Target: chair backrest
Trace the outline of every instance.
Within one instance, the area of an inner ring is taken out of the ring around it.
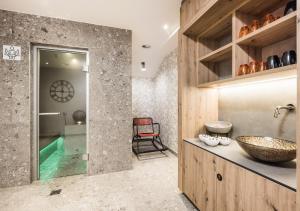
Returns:
[[[150,117],[145,117],[143,118],[133,118],[133,130],[134,134],[136,134],[140,132],[149,133],[154,133],[153,123],[153,119]]]
[[[145,117],[147,118],[134,118],[133,121],[133,125],[136,126],[144,126],[151,125],[151,127],[153,123],[153,119],[149,117]]]

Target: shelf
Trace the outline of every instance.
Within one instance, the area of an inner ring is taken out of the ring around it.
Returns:
[[[287,78],[295,76],[296,78],[297,74],[297,65],[291,65],[283,67],[282,67],[252,74],[250,74],[239,76],[232,78],[206,83],[198,85],[199,88],[206,88],[215,87],[228,86],[236,84],[248,83],[252,82],[256,82],[268,80],[274,80],[283,78]]]
[[[183,32],[186,35],[195,36],[199,35],[201,31],[210,27],[211,26],[215,25],[218,21],[224,17],[224,14],[227,14],[231,12],[238,6],[244,2],[246,0],[210,0],[206,5],[201,8],[204,8],[200,10],[188,24],[184,27]]]
[[[280,41],[296,36],[296,28],[297,12],[294,12],[281,18],[261,28],[256,31],[249,34],[242,38],[238,39],[236,43],[240,45],[254,46],[261,47],[267,46]]]
[[[217,62],[230,58],[232,55],[232,43],[230,43],[226,45],[204,56],[198,59],[201,62]]]
[[[216,40],[228,35],[228,34],[232,35],[232,13],[229,13],[221,19],[219,20],[211,26],[210,26],[204,30],[199,34],[199,38],[206,38],[212,40]]]
[[[285,6],[288,1],[289,0],[263,0],[265,1],[259,0],[252,0],[250,1],[249,1],[240,8],[238,10],[243,13],[247,14],[251,16],[262,17],[268,13],[272,13],[275,10],[281,7],[285,7]]]

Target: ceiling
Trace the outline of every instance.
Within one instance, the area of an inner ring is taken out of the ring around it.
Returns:
[[[38,15],[65,19],[95,24],[115,27],[133,30],[133,77],[140,77],[151,78],[155,76],[159,68],[159,66],[164,56],[177,47],[177,31],[179,27],[179,12],[181,0],[28,0],[24,1],[16,0],[0,0],[0,8],[2,9]],[[146,61],[146,72],[141,71],[141,62]],[[145,44],[151,45],[151,49],[143,49],[141,46]]]

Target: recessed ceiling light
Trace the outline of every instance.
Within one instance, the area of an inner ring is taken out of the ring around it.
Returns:
[[[74,58],[71,60],[73,64],[79,63],[77,62],[79,61],[75,58]]]
[[[141,67],[142,65],[141,70],[142,71],[144,71],[142,72],[146,71],[146,66],[145,62],[141,62]]]
[[[48,65],[50,63],[47,62],[44,64]]]
[[[163,27],[164,30],[168,30],[169,29],[169,25],[168,24],[164,24]]]
[[[142,48],[148,49],[151,48],[151,45],[145,44],[146,45],[142,45]]]

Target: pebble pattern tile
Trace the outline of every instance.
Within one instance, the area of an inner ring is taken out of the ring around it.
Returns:
[[[154,116],[156,120],[161,123],[161,137],[165,144],[173,151],[177,153],[178,149],[178,87],[178,77],[177,54],[178,49],[175,49],[166,56],[163,60],[160,66],[160,70],[158,74],[155,79],[155,87],[154,91],[156,100],[155,98]]]
[[[74,211],[155,211],[189,211],[196,210],[190,202],[177,190],[177,158],[173,155],[169,153],[167,157],[138,161],[134,157],[133,170],[112,173],[87,177],[85,176],[76,176],[63,178],[59,178],[47,183],[36,182],[30,185],[19,187],[0,189],[1,200],[0,201],[0,210],[5,211],[11,211],[28,210],[33,211],[37,210],[57,211],[55,210]],[[50,191],[61,189],[61,194],[49,196]],[[152,158],[159,155],[151,155]]]
[[[133,115],[136,117],[150,116],[153,117],[155,122],[159,122],[161,125],[161,136],[164,143],[166,145],[173,151],[177,153],[178,147],[177,148],[178,130],[178,114],[177,116],[178,108],[178,84],[177,49],[175,49],[166,56],[163,60],[160,66],[158,73],[154,79],[149,79],[133,78],[133,90],[132,88],[133,95]]]
[[[32,91],[33,87],[32,78],[31,48],[33,44],[45,44],[55,46],[88,49],[90,57],[90,100],[89,105],[90,113],[90,129],[89,146],[90,160],[88,168],[91,175],[130,169],[132,166],[130,141],[131,137],[131,120],[132,116],[131,99],[131,43],[132,35],[131,31],[127,30],[57,19],[24,14],[0,10],[0,43],[2,55],[2,45],[7,44],[22,46],[22,54],[21,61],[7,61],[0,58],[0,70],[1,74],[0,85],[0,108],[1,112],[0,123],[0,187],[22,185],[30,183],[32,158],[30,152],[36,150],[32,147],[32,109],[33,96]]]

